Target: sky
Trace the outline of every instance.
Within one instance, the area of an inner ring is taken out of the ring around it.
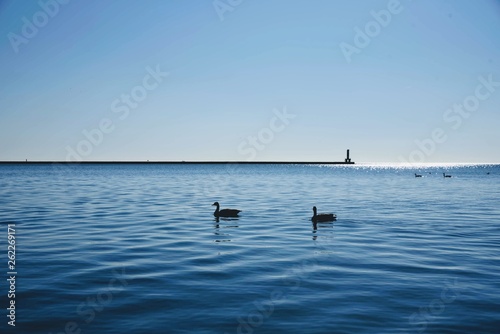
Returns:
[[[125,1],[72,0],[8,1],[0,1],[0,92],[0,160],[117,161],[121,160],[250,161],[342,161],[348,148],[355,162],[449,162],[500,163],[500,0],[373,0],[369,1],[297,0],[171,0]]]

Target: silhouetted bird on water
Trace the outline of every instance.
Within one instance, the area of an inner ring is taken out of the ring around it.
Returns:
[[[313,216],[311,219],[314,223],[319,222],[328,222],[335,221],[337,217],[336,216],[335,214],[327,213],[329,214],[325,213],[317,214],[317,209],[314,205],[313,210]]]
[[[415,173],[415,177],[422,177],[422,175]]]
[[[453,176],[449,175],[448,175],[444,173],[443,173],[443,177],[447,178],[451,178]]]
[[[212,205],[217,207],[214,213],[215,218],[216,217],[237,217],[240,211],[242,210],[232,209],[224,209],[220,210],[220,206],[218,202],[216,202]]]

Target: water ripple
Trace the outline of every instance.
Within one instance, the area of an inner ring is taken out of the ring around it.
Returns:
[[[230,173],[224,165],[80,165],[61,172],[49,165],[0,165],[0,218],[4,227],[8,223],[16,223],[19,321],[19,332],[60,333],[69,322],[88,333],[193,333],[372,333],[433,332],[468,333],[472,332],[493,333],[499,328],[500,251],[499,166],[422,166],[418,171],[426,177],[414,179],[414,169],[391,166],[246,165],[234,166]],[[243,209],[240,219],[214,220],[211,203],[217,200],[224,206]],[[310,220],[313,205],[338,215],[338,222],[314,226]],[[443,169],[452,170],[453,179],[444,180],[440,174]],[[0,246],[6,248],[4,237]]]

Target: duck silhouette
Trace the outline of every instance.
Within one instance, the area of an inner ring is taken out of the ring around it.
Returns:
[[[443,173],[443,177],[447,178],[451,178],[453,176],[449,175],[448,175],[444,173]]]
[[[220,210],[220,206],[219,202],[214,202],[213,206],[216,206],[216,211],[215,209],[214,216],[217,217],[238,217],[238,214],[243,211],[235,209],[224,209]]]
[[[328,222],[335,221],[337,217],[335,214],[329,213],[323,213],[317,214],[317,209],[315,205],[313,208],[313,216],[311,219],[314,223],[321,222]]]
[[[415,173],[415,177],[422,177],[422,175]]]

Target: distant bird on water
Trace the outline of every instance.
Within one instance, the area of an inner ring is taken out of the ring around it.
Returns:
[[[451,178],[453,176],[449,175],[448,175],[444,173],[443,173],[443,177],[447,178]]]
[[[224,209],[220,210],[220,206],[218,202],[216,202],[212,205],[217,207],[214,213],[215,218],[216,217],[238,217],[238,215],[241,211],[242,210],[232,209]]]
[[[317,209],[314,205],[313,210],[313,216],[311,219],[314,223],[319,222],[326,222],[335,221],[337,217],[336,216],[335,214],[329,213],[325,213],[317,214]]]
[[[415,173],[415,177],[422,177],[422,175]]]

